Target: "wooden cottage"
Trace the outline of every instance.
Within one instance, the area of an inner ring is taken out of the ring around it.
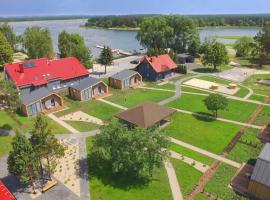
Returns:
[[[270,200],[270,143],[267,143],[264,147],[258,158],[256,162],[256,164],[252,173],[248,187],[248,191],[249,191],[251,195],[259,199],[266,200]]]
[[[77,84],[69,87],[69,95],[76,100],[85,101],[95,98],[99,98],[105,96],[107,93],[108,95],[108,86],[102,81],[92,77],[89,77],[82,80]]]
[[[176,110],[163,106],[162,106],[156,103],[150,102],[145,102],[133,108],[128,109],[115,115],[122,123],[127,125],[130,128],[137,127],[144,128],[148,128],[153,126],[157,126],[158,127],[162,125],[168,121],[168,119],[167,118],[177,111],[174,111]]]
[[[172,60],[168,54],[163,54],[165,55],[154,56],[150,57],[146,56],[144,57],[136,68],[136,69],[143,78],[150,81],[156,81],[172,77],[174,75],[174,71],[177,67],[176,63]]]
[[[135,87],[142,84],[142,77],[138,72],[131,70],[126,69],[126,70],[121,71],[117,73],[110,77],[109,78],[109,85],[112,87],[119,89],[127,89],[131,87]]]

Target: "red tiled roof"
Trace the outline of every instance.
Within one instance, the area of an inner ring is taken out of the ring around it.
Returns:
[[[176,63],[172,60],[168,54],[163,54],[165,55],[154,56],[150,57],[146,56],[143,58],[143,62],[144,60],[148,60],[147,61],[157,73],[167,71],[173,69],[175,69],[177,67]]]
[[[90,74],[87,70],[76,58],[72,57],[55,60],[50,61],[46,58],[31,60],[22,63],[4,64],[5,69],[10,77],[14,82],[17,87],[20,87],[28,85],[32,85],[36,86],[46,84],[49,80],[58,79],[64,80],[79,77]],[[26,68],[22,66],[28,63],[34,63],[36,66]]]
[[[6,187],[0,180],[0,199],[3,200],[16,200],[16,199]]]

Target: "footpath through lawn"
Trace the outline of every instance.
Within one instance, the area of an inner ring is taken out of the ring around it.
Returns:
[[[249,103],[231,99],[229,99],[229,104],[227,109],[222,111],[219,111],[219,117],[231,120],[242,122],[246,122],[250,116],[255,110],[255,109],[259,106],[253,103]],[[202,96],[190,94],[182,94],[181,97],[169,103],[168,106],[172,107],[173,108],[181,109],[193,112],[209,114],[212,114],[207,109],[204,103],[204,98],[205,100],[206,96]]]
[[[171,137],[178,139],[182,141],[193,145],[212,152],[217,154],[221,153],[240,129],[240,126],[220,121],[217,121],[205,118],[198,118],[198,117],[182,113],[175,113],[172,117],[172,121],[164,130],[165,134]]]

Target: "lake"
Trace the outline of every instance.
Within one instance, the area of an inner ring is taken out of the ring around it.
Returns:
[[[74,19],[72,20],[60,20],[38,21],[14,22],[10,22],[14,29],[14,32],[18,35],[22,34],[27,27],[34,26],[38,26],[46,28],[49,28],[52,36],[55,51],[57,51],[57,45],[58,35],[61,31],[65,30],[70,33],[77,33],[84,37],[87,45],[91,50],[94,57],[98,56],[101,51],[94,46],[99,45],[105,45],[109,46],[114,49],[122,49],[126,51],[139,51],[142,47],[137,40],[136,37],[137,32],[131,31],[119,31],[87,28],[81,27],[79,25],[85,25],[86,19]],[[210,28],[199,30],[200,37],[203,42],[207,38],[217,35],[228,36],[254,36],[258,33],[259,29],[255,28]],[[234,43],[236,40],[218,39],[217,40],[224,43]]]

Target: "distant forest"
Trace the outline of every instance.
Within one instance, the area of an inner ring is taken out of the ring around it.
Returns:
[[[192,17],[197,27],[207,27],[228,26],[233,26],[244,27],[255,26],[262,27],[265,23],[270,22],[270,14],[263,14],[261,15],[192,15],[188,17]],[[157,16],[155,15],[121,15],[117,16],[109,16],[93,17],[89,18],[85,25],[89,27],[112,28],[137,28],[143,20],[143,18]]]

